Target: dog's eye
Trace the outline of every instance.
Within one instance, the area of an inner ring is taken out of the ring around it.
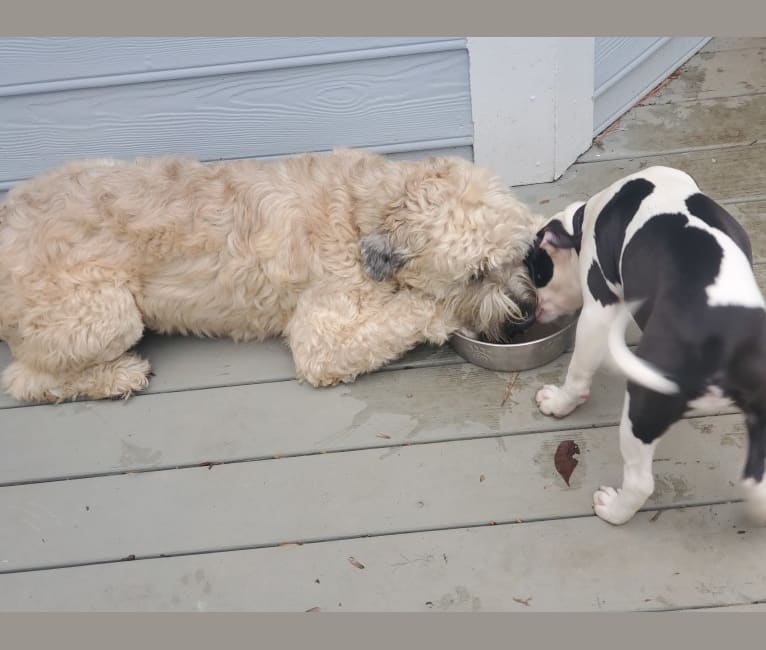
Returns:
[[[480,262],[477,269],[474,271],[470,277],[470,281],[474,283],[480,283],[486,280],[490,273],[489,262],[486,260]]]

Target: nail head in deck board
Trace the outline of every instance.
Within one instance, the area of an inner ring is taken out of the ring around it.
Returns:
[[[240,551],[0,575],[0,608],[4,611],[140,610],[145,611],[194,610],[201,606],[208,610],[302,611],[314,607],[333,612],[340,601],[347,611],[425,611],[432,610],[539,611],[643,610],[721,605],[766,600],[766,569],[763,562],[766,528],[753,528],[744,539],[736,534],[731,525],[740,526],[743,514],[740,503],[669,510],[654,524],[647,524],[652,512],[641,512],[626,526],[613,527],[594,517],[406,534],[287,547]],[[364,557],[368,563],[365,571],[341,570],[349,557]],[[332,570],[332,578],[306,589],[311,580]],[[529,609],[512,599],[532,597]],[[441,560],[446,551],[450,563]],[[720,561],[736,557],[736,562]]]
[[[0,570],[6,571],[116,560],[134,554],[137,558],[303,541],[514,521],[590,515],[592,490],[603,484],[615,484],[623,472],[616,427],[508,437],[503,440],[508,453],[498,453],[497,439],[491,438],[281,459],[218,466],[213,473],[202,467],[0,488],[0,548],[6,561]],[[728,480],[741,474],[745,450],[724,442],[738,428],[742,437],[741,415],[681,421],[661,443],[657,456],[673,460],[655,462],[656,491],[646,508],[739,498],[738,486],[731,487]],[[554,454],[563,439],[575,440],[582,453],[567,487],[555,468]],[[475,477],[482,472],[497,478],[480,484]],[[713,426],[709,434],[700,433],[700,422]],[[86,498],[92,510],[86,513],[80,506]]]

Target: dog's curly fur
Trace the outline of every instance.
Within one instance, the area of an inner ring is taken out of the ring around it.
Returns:
[[[3,387],[17,399],[55,401],[82,396],[93,398],[127,396],[146,387],[150,364],[130,351],[145,329],[245,340],[284,334],[292,350],[298,378],[318,386],[344,382],[393,360],[420,341],[443,342],[457,329],[493,334],[510,318],[521,318],[520,306],[535,299],[523,261],[541,222],[489,172],[457,157],[398,162],[358,150],[342,150],[327,154],[307,154],[269,162],[245,160],[207,164],[176,158],[74,162],[14,187],[0,207],[0,337],[10,345],[14,360],[3,375]]]

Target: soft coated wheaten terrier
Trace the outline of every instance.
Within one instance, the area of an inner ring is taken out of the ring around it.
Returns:
[[[541,223],[491,173],[457,157],[398,162],[362,151],[344,150],[326,154],[308,154],[270,162],[243,160],[206,164],[178,158],[143,159],[132,162],[101,160],[71,163],[14,187],[0,207],[0,338],[9,344],[14,360],[3,374],[3,387],[16,399],[56,401],[82,396],[93,398],[126,396],[148,385],[149,363],[130,351],[147,327],[160,332],[232,337],[236,341],[284,334],[292,351],[298,378],[318,386],[345,382],[395,359],[420,341],[442,343],[457,329],[496,335],[507,319],[521,319],[524,307],[535,299],[523,261]]]

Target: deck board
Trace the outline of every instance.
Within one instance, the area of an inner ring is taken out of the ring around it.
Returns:
[[[2,571],[29,569],[144,557],[337,538],[523,520],[582,516],[591,514],[591,492],[602,484],[613,484],[621,475],[617,428],[605,427],[575,431],[478,439],[256,461],[222,465],[13,486],[0,489]],[[744,461],[744,432],[740,415],[685,420],[659,445],[655,465],[657,487],[648,507],[697,504],[739,498],[738,483]],[[573,439],[580,449],[579,461],[567,485],[554,467],[554,455],[560,442]]]
[[[708,151],[697,151],[576,164],[555,184],[537,184],[514,188],[518,197],[545,214],[552,214],[573,201],[586,200],[592,195],[622,177],[654,165],[662,165],[679,168],[693,176],[701,189],[721,204],[766,200],[766,143]]]
[[[294,365],[288,348],[280,339],[274,338],[263,341],[236,343],[229,339],[211,339],[186,336],[163,336],[149,332],[137,346],[137,351],[151,362],[153,376],[144,394],[155,394],[227,386],[288,381],[295,378]],[[463,362],[449,346],[420,345],[386,367],[386,370],[437,366]],[[0,391],[0,410],[25,405]],[[0,341],[0,372],[10,363],[11,355],[7,345]]]
[[[766,566],[763,561],[766,528],[751,528],[743,523],[740,503],[641,513],[624,527],[612,527],[594,517],[427,532],[131,562],[6,575],[0,575],[0,610],[168,610],[345,611],[605,611],[650,610],[744,604],[766,599]],[[365,569],[353,567],[348,558],[355,558]]]
[[[651,94],[641,102],[644,104],[676,103],[708,99],[716,97],[730,97],[756,94],[766,92],[766,47],[762,42],[753,47],[702,52],[695,56],[682,66],[671,83],[663,85],[659,91]]]
[[[763,143],[766,139],[766,94],[721,98],[681,104],[666,104],[639,106],[634,108],[605,133],[597,138],[595,146],[579,158],[579,162],[591,162],[696,150],[701,150]]]

